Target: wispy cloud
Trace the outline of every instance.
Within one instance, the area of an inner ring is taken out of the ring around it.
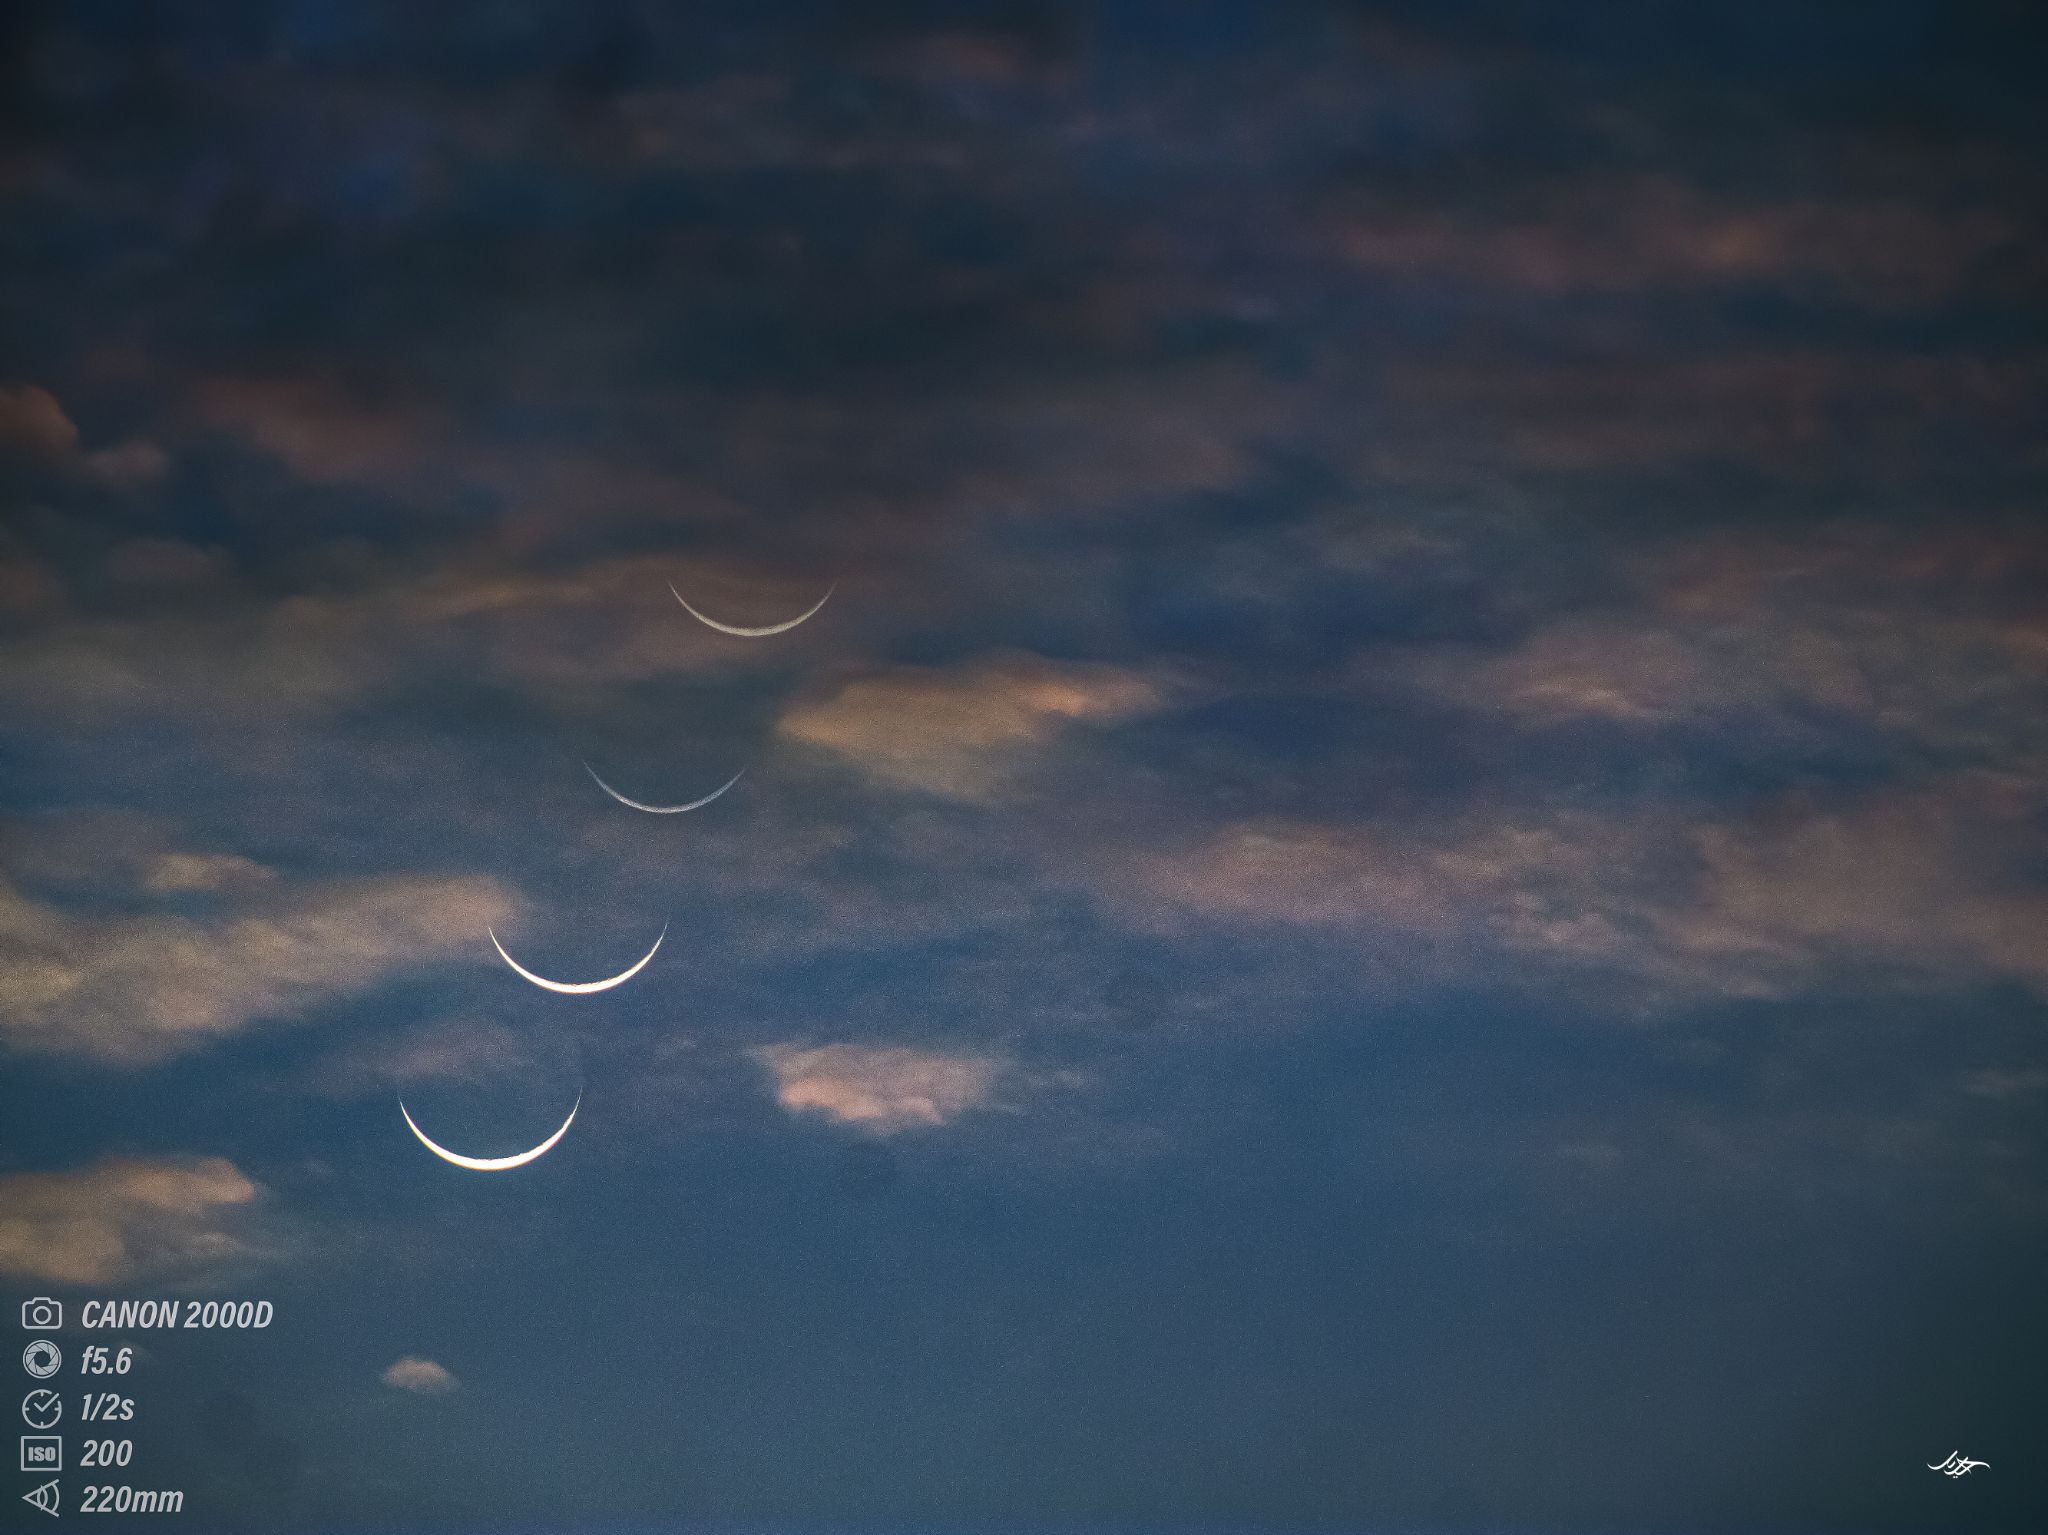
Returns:
[[[109,1158],[79,1170],[54,1173],[21,1173],[0,1177],[0,1270],[28,1280],[65,1285],[118,1285],[142,1277],[184,1272],[260,1255],[241,1235],[249,1209],[261,1198],[261,1189],[232,1163],[222,1158],[160,1159]]]
[[[1521,977],[1603,975],[1622,982],[1637,999],[1714,995],[1781,996],[1823,985],[1934,985],[2016,981],[2048,994],[2048,964],[2038,941],[2048,904],[2027,873],[2040,844],[2030,828],[2041,801],[1996,778],[1969,775],[1917,789],[1844,796],[1834,803],[1780,802],[1741,816],[1692,820],[1677,812],[1474,814],[1438,821],[1327,823],[1269,820],[1234,824],[1179,852],[1129,852],[1099,866],[1097,882],[1126,921],[1146,927],[1207,920],[1240,929],[1291,928],[1317,933],[1431,980],[1511,959]]]
[[[472,1080],[496,1074],[513,1073],[536,1063],[531,1037],[493,1020],[465,1016],[433,1020],[391,1035],[355,1041],[312,1064],[304,1079],[313,1093],[336,1098],[348,1098],[438,1079]]]
[[[1448,282],[1550,298],[1572,294],[1820,286],[1884,308],[1939,302],[1953,293],[1979,262],[2019,237],[2014,219],[1996,205],[1941,211],[1911,199],[1847,196],[1740,200],[1710,193],[1673,175],[1631,177],[1591,176],[1565,179],[1504,213],[1363,199],[1330,216],[1325,225],[1339,260],[1378,277],[1438,285]]]
[[[1448,699],[1534,725],[1590,720],[1644,727],[1744,719],[1749,730],[1862,729],[1904,739],[1964,760],[2026,764],[2048,743],[2048,635],[2027,593],[2044,575],[2038,555],[1998,528],[1956,529],[1937,536],[1880,535],[1836,527],[1801,535],[1683,539],[1636,558],[1621,573],[1616,601],[1539,623],[1509,648],[1494,650],[1450,646],[1367,660],[1362,669],[1377,680],[1404,676],[1437,700]]]
[[[54,394],[35,384],[0,385],[0,449],[108,486],[127,487],[145,484],[161,477],[169,465],[167,455],[156,444],[135,438],[90,451],[83,448],[79,429]]]
[[[125,574],[153,579],[157,602],[107,614],[62,613],[59,603],[45,602],[46,621],[0,643],[0,696],[45,711],[53,719],[188,715],[197,709],[265,717],[327,711],[405,679],[437,674],[489,679],[538,692],[761,664],[761,655],[727,646],[677,608],[664,586],[677,562],[649,555],[554,563],[529,569],[492,550],[474,549],[421,568],[369,572],[343,584],[281,596],[221,582],[219,576],[158,548],[126,561]],[[180,575],[215,578],[203,605],[178,590]]]
[[[503,924],[517,908],[514,895],[493,880],[474,877],[413,875],[270,886],[220,916],[203,919],[167,915],[95,918],[40,905],[11,887],[0,886],[0,948],[9,982],[0,999],[0,1036],[21,1049],[83,1055],[118,1064],[140,1064],[194,1049],[261,1020],[287,1018],[320,1004],[474,951],[486,924]]]

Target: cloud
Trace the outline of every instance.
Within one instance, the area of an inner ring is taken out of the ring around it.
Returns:
[[[908,1047],[842,1044],[813,1047],[779,1044],[757,1048],[751,1054],[774,1078],[777,1102],[791,1114],[813,1114],[876,1134],[942,1126],[988,1104],[1005,1067],[991,1056],[922,1050]]]
[[[476,1080],[494,1075],[515,1074],[536,1064],[537,1053],[531,1036],[498,1022],[474,1017],[452,1017],[432,1021],[386,1037],[356,1042],[316,1062],[304,1079],[310,1090],[323,1096],[343,1099],[405,1087],[429,1080]]]
[[[1099,873],[1125,917],[1142,926],[1173,926],[1176,912],[1244,926],[1322,929],[1375,943],[1382,955],[1436,972],[1477,949],[1547,954],[1561,961],[1643,967],[1642,913],[1656,883],[1652,841],[1640,826],[1587,814],[1531,815],[1522,820],[1475,818],[1434,824],[1335,823],[1264,819],[1226,826],[1192,849],[1164,852],[1127,851]]]
[[[1679,541],[1638,557],[1620,575],[1621,593],[1603,609],[1570,612],[1535,626],[1502,650],[1443,648],[1402,657],[1367,656],[1360,669],[1375,680],[1403,675],[1430,695],[1537,725],[1593,719],[1645,728],[1748,716],[1747,729],[1774,724],[1776,740],[1789,730],[1862,729],[1889,734],[1962,761],[2024,762],[2048,745],[2048,635],[2026,593],[2047,575],[2038,552],[2005,530],[1979,526],[1917,536],[1832,528],[1796,536],[1727,536]]]
[[[144,888],[154,893],[176,893],[261,884],[276,879],[275,871],[240,855],[169,852],[160,855],[152,861],[144,876]]]
[[[262,1020],[289,1017],[325,1002],[472,952],[485,924],[503,924],[517,906],[512,893],[488,878],[418,875],[261,887],[261,895],[209,920],[159,915],[97,919],[69,915],[0,884],[0,954],[10,981],[0,1001],[0,1035],[17,1048],[90,1056],[110,1063],[134,1065],[189,1051]],[[179,866],[183,872],[219,876],[220,859]]]
[[[1821,802],[1793,800],[1734,817],[1690,819],[1682,812],[1480,814],[1397,824],[1267,820],[1232,824],[1179,851],[1127,851],[1094,870],[1097,891],[1132,926],[1174,929],[1192,919],[1247,930],[1291,928],[1322,935],[1377,973],[1423,983],[1482,972],[1576,984],[1597,975],[1618,983],[1617,1006],[1704,996],[1779,997],[1822,986],[1941,986],[2017,982],[2048,996],[2048,960],[2039,942],[2048,902],[2028,872],[2045,850],[2034,825],[2048,795],[1990,775],[1963,775],[1942,782]]]
[[[53,462],[69,459],[77,449],[79,432],[54,395],[37,385],[0,386],[0,444],[29,456]]]
[[[482,492],[500,504],[500,523],[515,531],[687,514],[695,521],[714,521],[733,510],[723,496],[706,484],[627,455],[557,438],[495,435],[472,428],[439,403],[393,390],[370,397],[343,389],[317,369],[306,374],[202,379],[192,391],[198,424],[276,459],[309,485],[365,485],[411,500],[447,506]]]
[[[260,1197],[260,1188],[229,1161],[219,1158],[162,1159],[107,1158],[84,1169],[59,1173],[21,1173],[0,1177],[0,1271],[32,1281],[73,1285],[106,1285],[253,1256],[238,1232],[240,1218]]]
[[[61,718],[153,713],[313,714],[338,707],[388,684],[435,675],[488,676],[535,690],[563,690],[766,663],[762,655],[728,646],[678,610],[664,583],[676,574],[676,560],[655,554],[520,568],[492,549],[467,549],[423,570],[384,570],[351,583],[279,596],[227,585],[222,568],[200,551],[122,547],[112,574],[125,581],[150,583],[150,595],[177,598],[179,587],[212,580],[205,605],[174,601],[112,616],[63,618],[0,644],[0,695]]]
[[[107,576],[113,583],[132,588],[163,589],[212,585],[220,581],[230,569],[233,561],[219,548],[203,548],[182,540],[161,538],[139,538],[125,541],[110,551],[106,563]]]
[[[312,378],[223,377],[204,381],[192,392],[195,411],[205,425],[238,435],[285,463],[305,480],[323,483],[405,478],[422,470],[436,436],[446,440],[447,424],[426,407],[383,400],[374,404],[350,399],[331,386]]]
[[[54,395],[39,385],[0,386],[0,449],[119,488],[130,488],[158,480],[168,469],[168,460],[161,447],[138,439],[88,452],[81,451],[79,429]]]
[[[441,1395],[459,1390],[459,1382],[451,1372],[437,1362],[408,1355],[396,1361],[383,1372],[381,1378],[384,1384],[393,1388],[419,1394]]]
[[[170,462],[168,454],[156,444],[140,440],[131,440],[114,446],[93,451],[83,457],[80,468],[87,476],[111,487],[129,489],[152,483],[162,478],[169,470]]]
[[[849,681],[828,697],[791,708],[777,725],[780,735],[829,752],[877,781],[968,800],[993,797],[1008,783],[1024,759],[1077,721],[1112,721],[1159,707],[1164,696],[1159,684],[1133,672],[1106,666],[1056,663],[1013,652],[954,668],[899,668]]]
[[[1780,349],[1731,348],[1697,355],[1605,348],[1590,355],[1556,359],[1461,350],[1394,360],[1385,372],[1389,417],[1402,432],[1401,461],[1424,469],[1465,471],[1478,462],[1543,474],[1664,471],[1705,461],[1740,463],[1795,482],[1838,475],[1852,482],[1881,482],[1924,468],[1955,432],[1968,429],[2019,464],[2031,460],[2039,448],[2030,411],[2044,384],[2039,360],[1926,357],[1797,346]]]
[[[1326,227],[1342,262],[1377,276],[1433,284],[1454,283],[1542,297],[1750,286],[1830,287],[1858,301],[1886,308],[1938,302],[1952,294],[1982,260],[2018,239],[2021,231],[2009,213],[1992,207],[1938,210],[1903,198],[1845,197],[1738,201],[1719,196],[1670,176],[1595,177],[1572,180],[1540,193],[1531,209],[1486,214],[1367,201],[1332,217]]]
[[[1671,939],[1688,953],[1771,970],[1805,968],[1833,961],[1881,974],[1904,970],[1969,979],[2012,979],[2048,995],[2048,952],[2039,939],[2048,921],[2048,897],[2030,877],[2031,860],[2041,852],[2034,826],[2042,805],[2031,795],[2015,803],[1993,780],[1963,780],[1941,788],[1898,791],[1699,830],[1694,840],[1702,870],[1694,899],[1665,919]]]
[[[2033,1068],[1994,1068],[1976,1070],[1966,1074],[1961,1085],[1966,1094],[1999,1102],[2023,1101],[2048,1091],[2048,1070]]]

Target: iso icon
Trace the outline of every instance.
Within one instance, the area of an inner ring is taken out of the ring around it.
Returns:
[[[27,1346],[23,1354],[23,1366],[29,1375],[38,1379],[48,1379],[58,1372],[62,1364],[62,1353],[54,1343],[46,1339],[36,1339]]]

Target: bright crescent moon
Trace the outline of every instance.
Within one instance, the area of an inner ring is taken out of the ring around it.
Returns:
[[[714,629],[727,634],[742,637],[766,637],[786,632],[800,625],[821,610],[836,589],[835,580],[815,605],[801,615],[782,623],[760,627],[746,627],[730,625],[712,618],[692,606],[670,582],[669,588],[679,603],[696,618]]]
[[[659,814],[670,814],[691,811],[711,803],[736,784],[745,772],[744,768],[721,786],[703,797],[684,804],[665,806],[646,804],[625,796],[610,785],[585,761],[586,770],[600,788],[617,801],[637,810]]]
[[[480,1172],[491,1172],[508,1170],[529,1164],[545,1154],[561,1141],[573,1122],[580,1105],[580,1090],[568,1117],[557,1130],[539,1145],[527,1151],[501,1158],[478,1158],[461,1155],[437,1144],[422,1131],[400,1099],[401,1113],[412,1132],[428,1150],[441,1159],[459,1167]]]
[[[563,983],[547,979],[528,970],[511,957],[496,938],[494,931],[487,927],[492,943],[501,957],[516,973],[541,988],[562,994],[583,995],[605,991],[622,984],[639,973],[654,956],[665,937],[667,924],[665,923],[661,934],[647,954],[625,971],[607,979],[586,983]]]

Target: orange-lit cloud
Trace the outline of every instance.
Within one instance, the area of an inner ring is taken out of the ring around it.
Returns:
[[[113,1157],[71,1172],[11,1174],[0,1178],[0,1271],[28,1281],[61,1285],[119,1284],[150,1275],[201,1268],[256,1255],[238,1233],[246,1210],[260,1198],[260,1188],[232,1163],[222,1158],[146,1159]]]
[[[966,799],[986,799],[1002,789],[1029,756],[1076,723],[1113,721],[1157,708],[1164,699],[1160,685],[1140,674],[1111,667],[1053,663],[1029,655],[1005,654],[954,668],[901,668],[851,680],[826,697],[790,709],[777,727],[785,738],[821,749],[882,783]]]

